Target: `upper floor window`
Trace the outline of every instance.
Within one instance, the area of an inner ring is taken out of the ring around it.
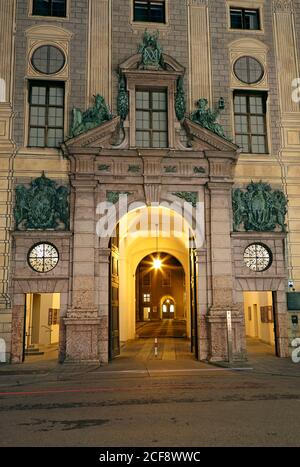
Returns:
[[[29,146],[34,147],[45,147],[56,148],[63,142],[64,136],[64,83],[49,81],[30,81],[29,86]]]
[[[231,28],[234,29],[256,30],[260,30],[260,20],[259,9],[231,8],[230,9],[230,14]]]
[[[143,272],[142,277],[142,285],[147,287],[151,285],[151,275],[148,271],[148,273]]]
[[[134,0],[134,21],[149,22],[165,23],[165,1],[148,1]]]
[[[249,92],[240,91],[235,93],[234,98],[235,130],[235,143],[241,147],[243,153],[268,153],[267,138],[266,113],[266,105],[267,93]]]
[[[167,104],[167,94],[166,90],[155,89],[151,90],[140,89],[136,91],[136,144],[138,147],[149,148],[164,148],[168,147],[168,127]]]
[[[32,14],[35,15],[44,16],[65,17],[66,15],[66,1],[68,0],[33,0],[33,10]]]

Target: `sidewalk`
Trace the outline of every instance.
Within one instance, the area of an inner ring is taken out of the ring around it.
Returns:
[[[60,364],[55,360],[18,364],[0,364],[0,377],[2,384],[5,376],[31,375],[36,376],[48,376],[55,379],[70,379],[87,374],[92,375],[120,375],[137,374],[151,376],[160,373],[196,374],[197,372],[225,370],[252,372],[259,374],[266,374],[291,377],[300,377],[300,363],[295,365],[290,358],[279,358],[272,354],[269,346],[253,341],[248,347],[248,361],[242,364],[238,362],[231,365],[226,362],[215,364],[196,361],[189,352],[186,341],[179,339],[165,341],[160,339],[159,357],[155,357],[152,340],[142,339],[129,342],[122,348],[121,355],[107,365],[66,363]]]

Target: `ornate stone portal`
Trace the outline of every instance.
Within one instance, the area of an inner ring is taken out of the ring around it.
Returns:
[[[165,201],[190,202],[195,207],[197,202],[206,199],[210,206],[210,218],[207,225],[202,227],[211,233],[203,245],[196,246],[205,250],[207,256],[199,256],[197,265],[199,273],[198,293],[199,358],[218,360],[226,358],[226,310],[235,310],[236,316],[234,323],[236,330],[235,354],[240,360],[245,354],[245,347],[242,323],[242,316],[235,307],[233,289],[234,275],[231,265],[231,196],[234,168],[238,155],[236,146],[198,125],[198,135],[193,137],[193,148],[174,148],[171,155],[168,149],[151,150],[130,148],[99,147],[106,133],[105,124],[66,142],[64,146],[65,155],[70,159],[75,203],[74,242],[76,249],[73,262],[72,299],[67,318],[65,319],[67,340],[66,356],[71,359],[90,360],[95,358],[94,351],[97,341],[99,345],[99,359],[106,362],[108,357],[109,285],[108,263],[110,254],[109,240],[97,239],[95,230],[97,220],[96,209],[97,203],[107,200],[117,203],[120,193],[128,193],[130,202],[141,201],[147,204],[152,201],[161,202]],[[78,347],[74,354],[74,343],[79,335],[86,338],[86,345],[81,347],[81,358],[78,357]],[[213,282],[210,286],[208,272],[212,268]],[[142,170],[128,170],[132,166],[139,167],[142,160]],[[99,291],[98,274],[100,264],[101,287]],[[93,250],[86,245],[98,244],[97,250]],[[176,171],[166,171],[165,167],[177,167]],[[103,171],[98,168],[108,166],[111,170]],[[91,329],[98,328],[97,334],[92,334]],[[88,263],[86,259],[92,255],[94,259]],[[201,164],[201,171],[194,171]],[[111,127],[112,137],[115,128]],[[193,123],[186,121],[187,126]]]

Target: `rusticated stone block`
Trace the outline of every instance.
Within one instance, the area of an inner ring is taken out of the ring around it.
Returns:
[[[66,360],[70,361],[87,362],[99,362],[99,350],[98,346],[100,319],[88,319],[65,318],[64,322],[66,326]]]

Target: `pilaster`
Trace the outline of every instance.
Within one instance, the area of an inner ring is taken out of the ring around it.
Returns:
[[[12,98],[13,95],[12,90],[14,75],[14,38],[15,16],[15,0],[6,0],[0,2],[0,42],[1,46],[0,63],[0,337],[4,339],[6,344],[6,358],[8,361],[11,349],[11,300],[9,294],[9,280],[11,239],[9,234],[12,218],[12,187],[13,165],[15,146],[12,140],[12,123],[13,119]]]
[[[209,360],[214,361],[223,361],[228,359],[227,324],[226,311],[231,311],[232,317],[233,339],[233,359],[242,361],[245,357],[242,349],[243,317],[239,309],[234,302],[234,274],[232,260],[232,247],[231,242],[232,220],[232,199],[233,171],[237,154],[208,152],[207,156],[209,160],[210,168],[210,181],[207,185],[210,195],[210,245],[212,297],[212,303],[209,310],[207,318],[209,341]]]
[[[207,250],[204,248],[200,248],[195,251],[196,264],[197,292],[197,310],[198,340],[199,356],[199,360],[206,360],[209,355],[209,341],[207,319],[208,305],[209,307],[208,296],[208,290],[207,267]]]
[[[203,97],[207,98],[210,104],[212,100],[211,71],[210,43],[209,28],[208,5],[207,0],[188,0],[188,7],[189,31],[189,48],[190,74],[190,108],[192,109],[195,103],[199,98]]]
[[[93,95],[100,94],[104,97],[107,103],[111,106],[112,100],[111,95],[112,91],[111,60],[111,0],[89,0],[89,35],[88,68],[89,72],[88,81],[88,97],[87,95],[88,105],[92,101]]]
[[[108,363],[108,358],[109,352],[108,348],[109,342],[108,343],[109,329],[109,298],[110,294],[109,289],[110,261],[111,248],[101,248],[99,251],[99,278],[98,280],[99,314],[101,322],[100,330],[99,343],[99,355],[101,363]]]
[[[71,305],[64,320],[66,327],[66,359],[73,361],[99,361],[99,351],[98,347],[100,323],[96,301],[95,264],[95,191],[97,184],[92,177],[85,176],[72,181],[72,185],[75,191],[74,195],[73,262],[71,300]]]

